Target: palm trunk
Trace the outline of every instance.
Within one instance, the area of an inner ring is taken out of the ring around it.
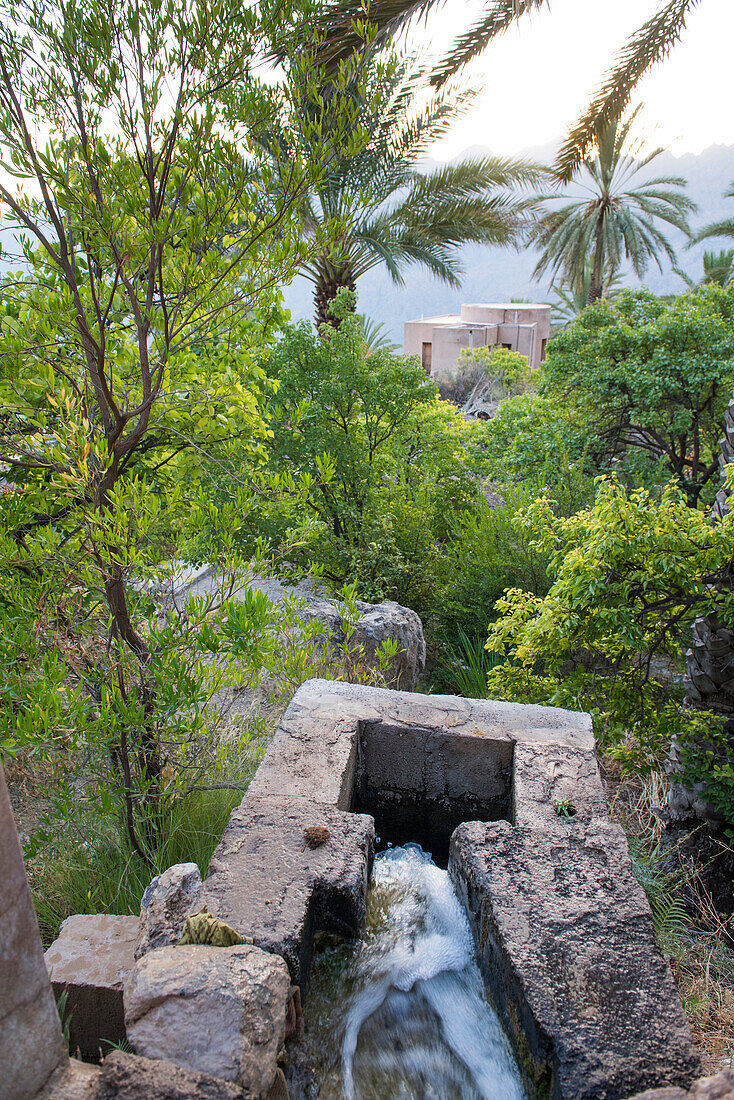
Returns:
[[[338,291],[343,287],[356,294],[356,285],[353,274],[352,266],[350,260],[343,260],[335,264],[327,257],[322,257],[318,264],[318,278],[315,284],[314,296],[315,310],[315,322],[318,331],[323,324],[328,324],[335,328],[339,327],[339,322],[331,312],[331,305]]]
[[[587,300],[587,305],[592,305],[602,297],[603,290],[602,279],[604,253],[603,236],[603,210],[598,216],[595,238],[595,247],[592,271]]]
[[[697,617],[692,628],[692,643],[686,654],[686,672],[684,680],[687,706],[694,709],[707,711],[727,719],[723,730],[734,740],[734,630],[722,623],[715,610],[706,615]],[[672,783],[668,801],[672,816],[679,820],[694,816],[706,818],[716,816],[698,791],[691,790],[679,784]],[[725,434],[721,441],[719,461],[723,476],[726,466],[734,461],[734,398],[729,404],[725,417]],[[729,492],[724,484],[717,494],[713,510],[713,517],[724,517],[730,509]],[[673,777],[681,765],[680,749],[674,738],[671,750],[669,770]],[[734,561],[724,586],[734,586]]]

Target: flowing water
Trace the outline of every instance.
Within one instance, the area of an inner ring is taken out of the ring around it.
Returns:
[[[329,1100],[527,1100],[518,1069],[496,1015],[486,1000],[467,918],[448,877],[416,844],[383,852],[375,859],[365,938],[357,944],[322,945],[313,961],[306,1010],[305,1062],[311,1066],[315,1083],[302,1094]]]

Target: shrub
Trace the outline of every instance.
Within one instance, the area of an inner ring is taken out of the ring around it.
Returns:
[[[547,500],[541,497],[525,513],[532,548],[549,554],[552,583],[546,595],[511,588],[496,605],[499,616],[489,633],[488,648],[506,659],[488,673],[490,695],[591,711],[598,742],[630,767],[656,767],[665,756],[674,734],[693,746],[708,738],[716,722],[709,714],[682,710],[682,690],[653,677],[653,660],[664,656],[675,670],[682,664],[682,642],[696,613],[710,611],[714,599],[723,621],[734,621],[734,594],[716,585],[729,571],[734,515],[716,523],[689,505],[677,485],[667,486],[659,502],[644,488],[629,493],[615,479],[600,479],[594,505],[569,519],[554,515]],[[720,758],[696,755],[697,778],[708,787],[717,786],[719,801],[726,801],[730,778]],[[734,812],[730,798],[726,813]]]
[[[718,444],[725,409],[734,385],[734,289],[708,287],[665,301],[644,290],[627,291],[611,302],[603,300],[583,311],[571,325],[551,342],[544,366],[542,392],[565,408],[591,441],[590,450],[597,465],[625,462],[635,455],[634,475],[650,483],[664,470],[664,478],[677,477],[691,505],[713,496],[718,480]]]
[[[578,483],[580,473],[593,475],[598,472],[589,455],[589,434],[586,428],[558,399],[535,393],[517,395],[502,403],[492,419],[482,424],[482,448],[488,472],[495,481],[527,481],[551,486],[553,490],[564,491],[572,483]]]
[[[441,396],[461,406],[473,395],[476,400],[499,403],[515,394],[526,392],[534,385],[539,372],[528,367],[527,357],[500,346],[485,346],[472,349],[465,348],[460,351],[457,367],[453,374],[439,383]]]
[[[268,362],[277,388],[266,412],[271,435],[271,475],[303,496],[277,507],[281,521],[279,537],[287,546],[290,560],[316,570],[334,585],[355,579],[361,596],[372,599],[392,598],[423,607],[434,586],[436,562],[454,519],[475,507],[479,500],[479,453],[474,446],[478,432],[441,399],[416,360],[394,355],[388,348],[368,349],[357,318],[347,311],[342,299],[335,308],[342,310],[339,329],[324,325],[318,337],[304,325],[288,329]],[[272,509],[264,522],[273,525]]]

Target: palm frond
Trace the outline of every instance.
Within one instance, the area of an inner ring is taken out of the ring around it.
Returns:
[[[546,4],[549,0],[491,0],[481,18],[471,29],[460,36],[452,46],[450,53],[438,64],[432,77],[433,86],[440,86],[486,49],[490,42],[509,28],[512,24],[523,16],[539,9]]]
[[[359,29],[359,23],[369,23],[373,31],[372,45],[379,47],[390,41],[411,19],[424,16],[431,10],[440,6],[445,0],[374,0],[370,4],[360,0],[336,0],[326,6],[316,22],[316,28],[321,41],[319,48],[319,61],[332,69],[345,62],[357,51],[364,49],[364,36]]]
[[[698,231],[693,239],[693,243],[714,237],[734,238],[734,219],[725,219],[724,221],[709,224]]]
[[[688,12],[698,4],[699,0],[667,0],[659,10],[632,35],[621,51],[613,68],[606,76],[600,88],[583,115],[570,130],[557,158],[557,169],[562,179],[569,180],[595,142],[610,124],[621,116],[629,103],[634,88],[644,74],[654,65],[665,58],[681,36]]]
[[[358,313],[356,318],[360,323],[366,344],[370,351],[384,350],[396,354],[401,354],[401,348],[391,339],[383,322],[378,322],[364,314]]]

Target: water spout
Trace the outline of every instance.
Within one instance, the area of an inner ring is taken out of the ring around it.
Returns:
[[[468,920],[448,877],[416,844],[379,854],[374,866],[366,939],[350,956],[341,995],[348,990],[341,1019],[340,1091],[320,1091],[319,1096],[343,1096],[345,1100],[383,1100],[401,1098],[476,1100],[527,1100],[518,1069],[498,1019],[485,998]]]

